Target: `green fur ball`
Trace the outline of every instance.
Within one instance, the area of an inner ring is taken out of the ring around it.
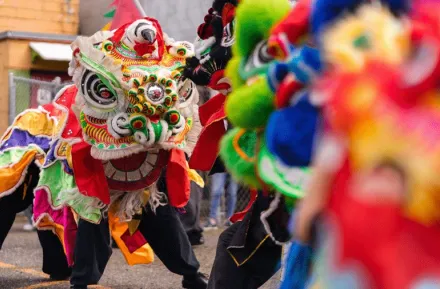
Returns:
[[[245,160],[237,151],[234,142],[239,134],[240,134],[244,131],[238,128],[234,128],[223,137],[220,146],[220,155],[226,168],[231,174],[233,178],[239,182],[254,188],[259,188],[260,184],[255,175],[255,154],[257,142],[257,135],[255,131],[245,131],[238,139],[238,145],[242,153],[243,153],[254,161]]]
[[[241,62],[239,57],[233,57],[228,63],[227,67],[225,72],[231,82],[233,90],[245,84],[245,82],[240,76],[238,72],[239,70],[240,64]]]
[[[267,82],[264,78],[260,78],[259,80],[250,86],[243,86],[235,88],[232,93],[228,96],[225,108],[226,114],[231,123],[235,126],[250,129],[257,129],[265,126],[271,113],[275,109],[274,104],[274,98],[273,93],[270,89]]]
[[[283,17],[287,15],[291,8],[288,0],[241,0],[236,11],[236,20],[237,24],[235,32],[236,41],[234,47],[234,53],[243,56],[249,55],[260,41],[269,37],[271,28],[280,21]]]

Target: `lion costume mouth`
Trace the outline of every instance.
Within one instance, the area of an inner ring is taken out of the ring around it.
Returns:
[[[114,190],[125,191],[132,191],[145,188],[157,181],[168,158],[168,154],[166,151],[157,149],[135,154],[127,157],[103,162],[105,172],[110,188]]]

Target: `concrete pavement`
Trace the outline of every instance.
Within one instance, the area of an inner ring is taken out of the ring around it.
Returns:
[[[18,218],[5,242],[3,248],[0,252],[0,289],[30,289],[39,288],[62,289],[70,288],[68,281],[54,282],[50,282],[47,275],[41,272],[42,253],[36,232],[26,232],[22,230],[23,225],[25,221],[24,218]],[[168,271],[157,257],[153,264],[145,265],[128,266],[119,250],[115,249],[107,267],[104,275],[99,285],[90,288],[102,289],[106,288],[117,289],[177,289],[181,288],[181,277]],[[202,246],[198,246],[194,248],[196,254],[201,265],[201,272],[209,274],[215,255],[215,250],[218,237],[220,230],[205,232],[206,243]],[[276,288],[275,284],[279,276],[275,276],[274,281],[269,281],[264,288],[268,289]]]

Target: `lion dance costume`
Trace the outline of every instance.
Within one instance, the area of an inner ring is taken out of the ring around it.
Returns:
[[[369,5],[357,9],[354,15],[341,18],[334,26],[323,32],[322,43],[324,58],[337,64],[329,68],[313,88],[313,96],[323,104],[323,113],[325,124],[323,131],[324,137],[317,150],[311,186],[298,213],[296,235],[304,241],[310,241],[309,229],[317,214],[321,214],[320,223],[319,253],[314,270],[317,282],[312,288],[437,288],[439,284],[440,257],[434,244],[438,233],[436,162],[436,136],[438,129],[438,20],[436,15],[440,6],[435,1],[415,2],[409,11],[405,9],[404,17],[398,17],[396,2],[390,2],[387,9],[379,6]]]
[[[274,275],[280,266],[282,248],[276,238],[285,239],[286,212],[283,205],[278,207],[279,214],[269,214],[264,224],[259,215],[268,209],[273,199],[273,195],[266,192],[259,182],[254,170],[257,165],[255,154],[258,154],[260,146],[259,140],[263,140],[263,133],[259,128],[264,127],[268,116],[273,110],[273,93],[270,89],[265,78],[269,64],[275,59],[268,54],[267,40],[270,34],[270,29],[288,13],[290,6],[288,1],[281,0],[276,2],[260,1],[239,1],[237,7],[234,20],[230,23],[228,9],[214,12],[214,16],[222,19],[224,24],[224,36],[229,35],[229,26],[236,27],[233,34],[232,57],[222,49],[214,49],[213,56],[226,55],[229,61],[224,75],[216,72],[205,85],[222,92],[200,108],[200,118],[204,128],[190,163],[192,168],[211,170],[218,151],[225,167],[235,179],[251,190],[251,202],[245,210],[233,216],[230,220],[235,223],[220,235],[214,265],[212,269],[208,288],[258,288]],[[198,150],[208,147],[202,144],[203,140],[214,149],[206,154],[211,158],[197,158]],[[225,133],[223,121],[225,117],[234,128]],[[195,72],[203,77],[203,64]],[[267,232],[265,225],[270,223],[273,228],[271,232]],[[201,62],[210,59],[211,53],[206,53]],[[206,25],[202,25],[200,31],[209,31]],[[226,38],[220,43],[227,43]],[[209,38],[203,42],[209,42]],[[204,134],[210,137],[204,138]],[[217,84],[216,88],[211,86]]]
[[[277,58],[285,59],[285,62],[275,64],[269,69],[268,80],[271,87],[276,93],[275,101],[276,111],[271,114],[265,130],[266,152],[261,151],[260,178],[291,202],[303,197],[307,194],[307,187],[316,185],[314,180],[310,178],[310,174],[313,170],[312,162],[315,147],[326,140],[321,138],[321,132],[325,124],[322,120],[322,108],[325,103],[325,99],[317,97],[310,91],[321,74],[328,69],[351,69],[341,67],[343,52],[350,43],[341,42],[344,33],[328,35],[327,31],[343,16],[350,13],[363,3],[360,1],[307,1],[298,1],[288,16],[273,29],[269,42],[270,53]],[[302,288],[306,286],[313,286],[313,279],[308,281],[311,270],[312,249],[316,247],[314,241],[315,224],[319,223],[315,217],[311,222],[308,242],[299,242],[295,239],[288,254],[285,277],[281,288],[285,289]],[[406,2],[397,3],[390,1],[384,1],[397,15],[406,9]],[[393,25],[392,21],[384,21],[375,13],[368,13],[365,17],[369,17],[372,22],[384,26]],[[363,58],[362,37],[355,42],[353,49],[359,51],[358,59]],[[295,229],[297,212],[291,216],[291,229]],[[352,27],[352,31],[358,31],[360,26]],[[394,58],[399,58],[397,53]]]
[[[184,288],[195,288],[191,284],[197,281],[198,263],[180,224],[171,207],[182,208],[188,200],[190,179],[203,185],[197,174],[189,169],[186,159],[191,153],[201,129],[198,116],[198,94],[191,80],[181,81],[181,75],[187,58],[194,55],[192,44],[173,40],[163,33],[157,20],[148,17],[125,25],[113,31],[101,31],[90,37],[80,37],[72,44],[73,56],[69,70],[75,83],[61,90],[51,104],[22,112],[2,137],[0,148],[0,206],[13,218],[23,202],[34,199],[34,221],[39,230],[53,230],[61,242],[69,265],[74,267],[70,283],[76,286],[84,286],[98,282],[110,255],[108,233],[109,229],[129,264],[148,263],[154,261],[151,246],[171,271],[184,275]],[[83,271],[92,271],[82,276],[80,260],[91,254],[99,269],[83,267]],[[177,246],[164,239],[171,239],[181,244]],[[52,251],[42,242],[44,252]],[[187,252],[177,252],[182,245]],[[2,229],[5,236],[10,227]],[[172,223],[170,228],[161,228]],[[7,211],[8,206],[16,209]]]

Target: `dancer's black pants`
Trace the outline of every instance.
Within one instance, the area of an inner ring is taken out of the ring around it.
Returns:
[[[249,260],[240,266],[237,266],[227,249],[230,245],[232,239],[239,228],[240,222],[231,226],[220,235],[216,251],[216,255],[209,281],[208,289],[255,289],[260,287],[272,277],[277,271],[280,265],[281,259],[281,247],[274,244],[272,240],[268,239],[256,250],[255,254],[251,256]]]
[[[264,196],[260,193],[252,208],[246,215],[243,220],[232,225],[221,234],[217,245],[216,254],[208,285],[208,289],[255,289],[260,287],[274,275],[280,267],[281,263],[282,247],[275,244],[268,235],[260,219],[260,214],[269,207],[272,198]]]
[[[168,205],[164,206],[159,206],[154,214],[149,207],[144,210],[139,229],[158,257],[171,272],[184,276],[191,276],[196,274],[200,266],[190,244],[186,233],[179,219],[178,214],[175,209]],[[75,262],[72,273],[71,284],[80,285],[88,285],[98,283],[104,271],[106,265],[111,255],[110,236],[108,224],[107,220],[102,220],[100,224],[93,224],[80,219],[75,248],[74,258]]]
[[[38,169],[35,165],[31,165],[28,170],[28,173],[24,182],[17,190],[10,195],[0,199],[0,250],[16,218],[16,214],[28,208],[32,203],[34,198],[33,191],[38,181]],[[50,275],[58,277],[69,277],[71,269],[68,266],[66,257],[61,243],[56,235],[50,231],[38,231],[38,235],[43,252],[43,272]]]
[[[179,219],[178,213],[170,205],[158,207],[154,214],[149,207],[144,210],[139,229],[145,237],[156,254],[171,272],[184,276],[191,276],[196,274],[200,266],[191,247],[188,237]],[[84,285],[97,283],[103,274],[106,265],[111,255],[109,226],[107,220],[103,219],[100,224],[93,224],[80,219],[78,226],[74,255],[74,266],[72,271],[71,284]],[[38,181],[38,168],[32,165],[29,169],[24,184],[17,189],[13,194],[0,199],[0,249],[15,220],[16,214],[26,209],[34,200],[33,190]],[[68,276],[70,272],[62,245],[56,235],[49,231],[38,231],[38,235],[43,251],[43,272],[57,277]],[[160,191],[166,191],[163,181],[158,183]]]

